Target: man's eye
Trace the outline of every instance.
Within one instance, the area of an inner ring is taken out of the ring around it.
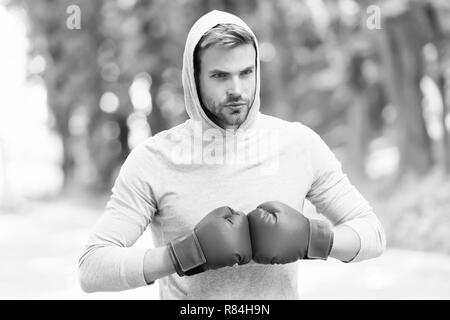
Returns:
[[[213,74],[212,77],[215,78],[225,78],[226,76],[226,74],[222,73],[216,73],[218,74]]]
[[[241,73],[241,75],[249,75],[254,72],[253,71],[252,69],[251,69],[247,70],[246,70]]]

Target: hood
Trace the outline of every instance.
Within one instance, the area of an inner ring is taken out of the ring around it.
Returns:
[[[218,24],[236,24],[246,29],[253,37],[256,47],[256,84],[254,101],[250,108],[247,118],[240,126],[238,130],[245,130],[251,127],[259,113],[260,105],[260,74],[259,51],[259,46],[255,35],[245,22],[238,17],[223,11],[213,10],[197,20],[190,30],[186,42],[183,58],[182,80],[184,92],[185,107],[190,118],[195,121],[201,121],[203,126],[207,128],[212,127],[222,129],[217,125],[206,115],[201,106],[196,86],[194,74],[194,62],[193,57],[195,48],[204,33]]]

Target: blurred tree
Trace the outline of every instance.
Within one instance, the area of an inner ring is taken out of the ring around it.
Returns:
[[[450,31],[450,26],[445,27],[445,22],[450,16],[450,3],[439,0],[434,1],[428,1],[424,3],[422,8],[424,20],[429,24],[431,35],[431,41],[437,53],[431,59],[435,61],[426,61],[429,67],[430,74],[436,83],[442,98],[442,106],[441,123],[443,130],[443,161],[446,174],[450,174],[450,149],[449,126],[446,122],[449,115],[449,98],[447,92],[447,85],[450,74],[450,45],[449,41]],[[425,59],[430,58],[425,55]]]
[[[74,144],[78,137],[71,132],[71,120],[74,110],[83,109],[86,113],[86,121],[92,113],[97,111],[98,99],[101,89],[100,73],[97,63],[97,51],[99,39],[98,28],[96,17],[100,14],[101,1],[56,1],[40,0],[31,2],[19,0],[14,0],[12,4],[23,6],[26,10],[29,23],[28,33],[31,41],[29,56],[33,57],[41,55],[46,61],[46,68],[42,75],[47,87],[47,98],[49,107],[54,117],[54,127],[58,132],[61,138],[64,152],[62,167],[65,179],[64,186],[68,185],[73,176],[76,162],[78,149],[74,148]],[[66,24],[66,20],[69,16],[66,10],[71,5],[78,5],[81,9],[81,29],[69,29]]]
[[[166,129],[169,122],[167,118],[178,119],[167,112],[165,119],[158,105],[158,100],[149,102],[138,110],[134,110],[130,97],[130,87],[138,74],[148,75],[148,90],[152,91],[150,97],[159,95],[162,84],[161,77],[169,64],[173,64],[173,58],[181,49],[173,50],[174,44],[166,40],[167,34],[166,20],[172,8],[162,1],[126,1],[110,2],[81,0],[73,1],[58,1],[39,0],[30,2],[19,0],[13,0],[12,4],[24,6],[29,20],[29,35],[31,42],[30,57],[41,55],[46,59],[47,67],[43,75],[48,90],[48,103],[55,120],[54,125],[62,140],[64,153],[62,166],[65,178],[65,186],[75,182],[102,189],[110,187],[115,176],[117,168],[129,153],[130,128],[143,117],[145,123],[150,122],[151,128],[147,126],[147,135]],[[69,29],[66,25],[66,21],[69,16],[67,8],[74,5],[80,7],[81,19],[80,29]],[[181,84],[171,92],[172,96],[180,93]],[[138,111],[133,119],[128,118],[134,111]],[[143,95],[141,86],[136,95]],[[182,117],[182,112],[177,111],[177,116]],[[174,26],[176,17],[172,15],[172,19]]]
[[[99,1],[77,0],[52,1],[48,0],[10,0],[10,4],[24,6],[29,19],[30,57],[42,56],[46,61],[46,68],[42,75],[48,90],[48,103],[54,117],[54,126],[61,136],[64,148],[63,168],[67,184],[79,183],[109,190],[121,164],[133,147],[147,137],[187,120],[181,81],[182,56],[187,34],[193,23],[203,14],[213,9],[225,10],[240,16],[252,27],[260,43],[262,74],[261,89],[262,111],[292,121],[301,121],[318,131],[332,147],[344,147],[348,152],[347,159],[362,177],[365,173],[365,164],[370,142],[383,128],[382,110],[386,104],[386,88],[392,101],[398,108],[402,168],[410,168],[415,171],[426,172],[432,165],[430,145],[421,110],[421,96],[418,84],[424,69],[419,53],[426,41],[434,41],[439,49],[440,65],[448,61],[445,51],[446,38],[434,31],[434,37],[415,31],[433,20],[433,11],[428,9],[421,15],[413,8],[399,13],[388,9],[383,12],[383,30],[369,32],[365,24],[367,17],[366,8],[377,0],[282,0],[278,1],[198,0],[151,1],[137,0]],[[80,7],[81,29],[67,28],[68,6]],[[446,75],[441,72],[436,78],[444,96]],[[381,62],[375,36],[383,37],[384,47]],[[386,79],[381,78],[378,71],[382,63],[387,63]],[[431,24],[430,30],[438,30],[437,24]]]
[[[401,157],[400,167],[402,172],[411,171],[421,174],[429,172],[435,161],[432,154],[431,141],[426,128],[421,105],[423,96],[420,86],[420,82],[425,73],[425,67],[422,52],[423,46],[436,38],[436,29],[432,26],[437,22],[430,20],[429,8],[431,2],[426,3],[413,0],[409,1],[402,1],[398,6],[384,6],[385,14],[383,20],[384,29],[381,35],[381,51],[385,65],[385,84],[388,90],[391,100],[398,110],[398,119],[399,145]],[[447,134],[447,130],[444,124],[444,138]]]

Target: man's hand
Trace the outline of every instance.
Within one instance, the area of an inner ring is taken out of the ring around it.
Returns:
[[[259,263],[266,264],[283,264],[297,261],[299,259],[327,259],[330,253],[333,241],[333,232],[329,224],[323,221],[308,219],[302,213],[280,202],[272,201],[261,204],[254,210],[248,214],[248,219],[252,244],[253,260]]]
[[[250,262],[252,255],[252,250],[247,217],[244,213],[235,211],[228,207],[220,207],[207,214],[194,228],[190,233],[170,241],[168,245],[171,258],[174,265],[175,269],[180,276],[197,274],[210,269],[216,269],[237,264],[241,265]]]

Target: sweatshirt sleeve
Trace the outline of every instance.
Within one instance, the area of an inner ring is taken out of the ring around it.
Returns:
[[[385,250],[386,242],[384,230],[380,222],[369,203],[351,183],[346,174],[343,173],[341,165],[333,153],[317,133],[308,128],[308,132],[310,136],[309,143],[310,167],[312,175],[312,185],[306,196],[316,208],[318,212],[322,214],[330,220],[335,226],[343,224],[352,228],[358,235],[360,239],[360,249],[356,256],[351,260],[346,262],[355,262],[377,257]]]
[[[79,259],[79,278],[82,289],[86,292],[109,291],[118,291],[131,289],[146,285],[143,268],[144,255],[148,249],[144,248],[132,247],[136,240],[141,236],[152,219],[156,211],[156,202],[150,183],[156,183],[158,168],[153,167],[146,154],[143,146],[137,146],[130,154],[122,166],[112,189],[112,194],[106,206],[102,215],[94,227],[89,237],[83,253]]]

